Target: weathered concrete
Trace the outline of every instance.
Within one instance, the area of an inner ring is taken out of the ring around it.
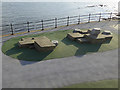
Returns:
[[[66,58],[56,59],[38,62],[34,62],[20,61],[9,57],[3,54],[2,57],[2,68],[3,80],[2,84],[3,88],[53,88],[62,87],[67,85],[72,84],[89,81],[94,81],[98,80],[109,79],[118,78],[118,49],[110,51],[97,53],[89,54],[82,56],[75,57],[77,56],[75,56]],[[109,30],[115,32],[116,34],[118,30],[114,29],[109,26],[117,24],[117,21],[109,21],[111,22],[105,21],[105,22],[89,23],[78,25],[61,28],[62,30],[80,28],[91,28],[96,27]],[[4,41],[12,37],[8,37],[7,38],[3,38],[3,42]],[[60,28],[56,29],[54,29],[50,31],[60,30]],[[42,33],[40,32],[35,32],[38,33]],[[17,37],[15,36],[11,36],[13,37]],[[45,32],[47,31],[42,31]]]
[[[51,60],[38,62],[34,62],[30,64],[27,64],[28,62],[21,63],[23,62],[11,58],[7,56],[3,55],[3,84],[2,82],[3,88],[54,88],[61,87],[67,85],[72,84],[89,81],[93,81],[107,79],[118,78],[118,57],[117,50],[112,50],[114,51],[109,51],[101,53],[97,53],[81,56],[77,57],[75,56],[66,58],[58,59]]]

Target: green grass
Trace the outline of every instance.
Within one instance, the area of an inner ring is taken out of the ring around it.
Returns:
[[[62,87],[65,88],[118,88],[118,80],[116,79],[112,79],[114,80],[104,80],[93,82],[89,82],[76,84],[68,86]]]
[[[89,53],[96,52],[101,52],[110,50],[118,48],[118,36],[117,34],[113,34],[113,38],[110,43],[102,44],[80,44],[76,42],[70,40],[66,38],[65,38],[67,34],[68,33],[73,31],[71,30],[63,30],[65,31],[60,31],[50,32],[34,35],[30,35],[24,36],[13,38],[5,42],[3,46],[2,47],[2,52],[11,57],[16,58],[20,60],[35,61],[47,60],[48,59],[60,58],[72,56],[84,55]],[[55,51],[49,52],[39,52],[36,50],[35,49],[21,48],[18,47],[17,43],[21,38],[26,37],[37,37],[39,36],[45,36],[52,40],[57,40],[59,41],[59,45],[53,50]]]

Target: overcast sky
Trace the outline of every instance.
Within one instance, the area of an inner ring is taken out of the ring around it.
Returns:
[[[91,1],[99,2],[97,1],[102,2],[119,2],[120,0],[0,0],[3,2],[93,2]]]

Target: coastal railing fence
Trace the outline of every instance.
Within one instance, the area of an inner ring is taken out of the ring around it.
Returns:
[[[29,32],[35,30],[43,30],[47,28],[56,28],[60,26],[68,26],[72,24],[81,24],[79,23],[83,22],[81,23],[86,22],[90,23],[92,21],[99,21],[99,22],[103,19],[111,19],[113,14],[117,14],[115,13],[96,13],[96,14],[80,15],[74,16],[70,16],[59,18],[50,19],[46,20],[42,20],[34,22],[29,22],[17,24],[13,24],[11,23],[10,25],[6,25],[2,26],[2,28],[3,34],[10,33],[8,34],[14,35],[16,33],[25,31]]]

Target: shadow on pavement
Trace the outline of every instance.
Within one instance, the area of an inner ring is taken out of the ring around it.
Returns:
[[[33,64],[38,62],[40,61],[27,61],[19,60],[20,64],[22,65],[26,65]]]

